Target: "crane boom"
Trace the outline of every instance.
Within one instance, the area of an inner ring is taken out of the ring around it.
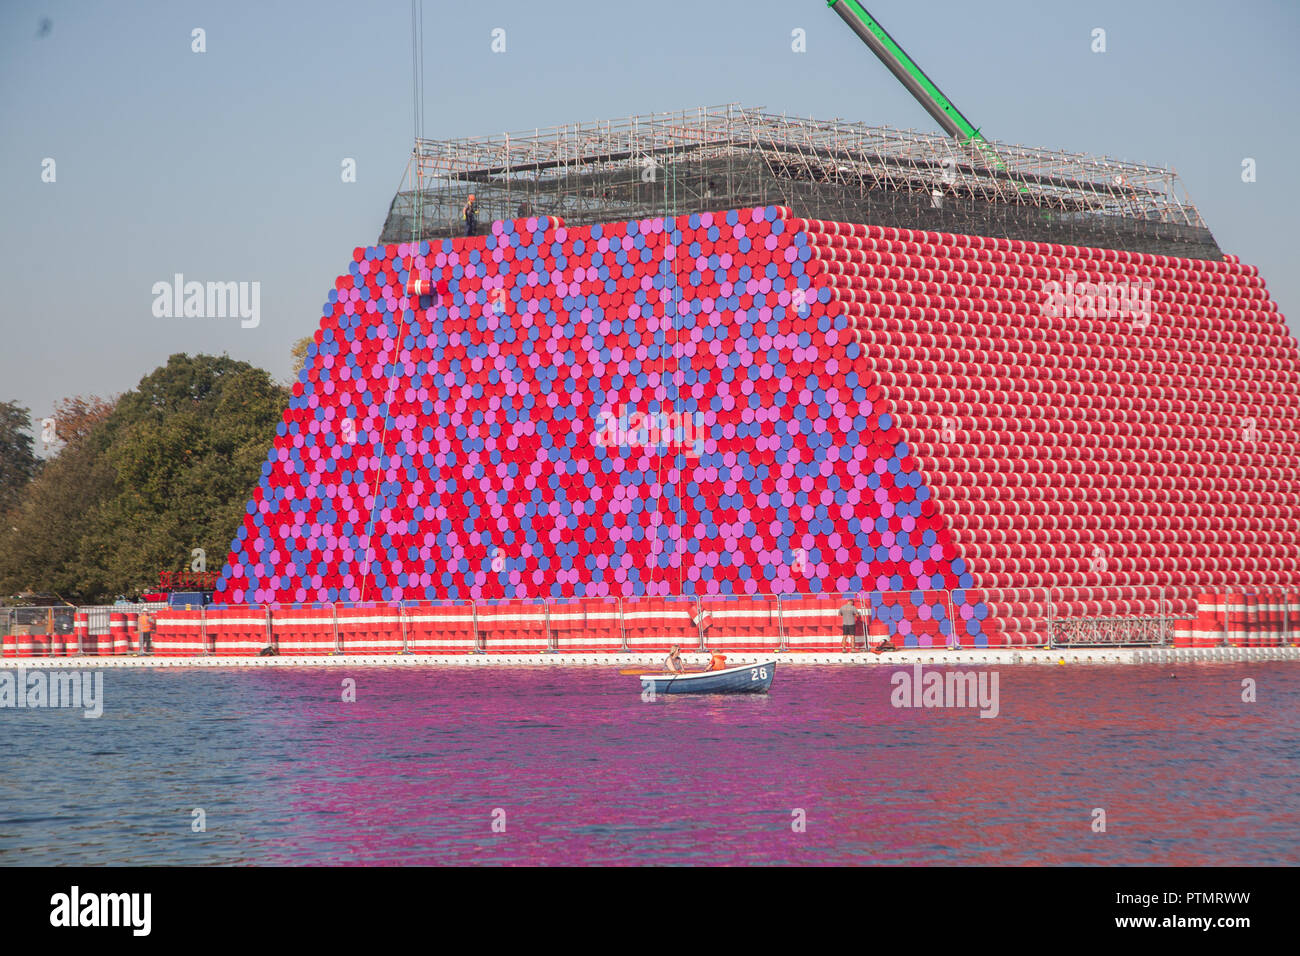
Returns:
[[[980,132],[957,108],[919,66],[857,0],[828,0],[828,4],[862,40],[949,135],[964,141],[982,139]]]

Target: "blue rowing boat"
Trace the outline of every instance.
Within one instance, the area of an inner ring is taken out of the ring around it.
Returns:
[[[640,675],[643,693],[650,692],[654,694],[685,694],[689,693],[708,694],[768,693],[775,675],[776,660],[770,660],[761,663],[738,666],[716,671],[693,672],[677,675],[668,673]]]

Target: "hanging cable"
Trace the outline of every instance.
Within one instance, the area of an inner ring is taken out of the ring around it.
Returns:
[[[366,534],[366,564],[359,600],[364,603],[374,559],[373,537],[377,507],[380,500],[380,478],[384,466],[385,448],[389,421],[392,416],[392,401],[396,396],[398,365],[404,345],[406,317],[406,310],[399,307],[399,327],[393,346],[392,364],[386,380],[383,426],[375,460],[374,478],[369,489],[371,501]],[[422,237],[422,208],[423,198],[420,144],[423,137],[423,21],[421,0],[412,0],[411,9],[412,59],[413,69],[413,122],[415,143],[414,156],[417,180],[415,202],[416,213],[412,218],[412,247]],[[415,274],[415,249],[411,248],[408,258],[408,279]]]
[[[411,0],[412,73],[413,90],[412,94],[414,147],[413,151],[416,174],[412,221],[412,242],[416,241],[423,236],[423,207],[424,203],[422,145],[424,134],[424,79],[423,56],[423,17],[422,0]]]

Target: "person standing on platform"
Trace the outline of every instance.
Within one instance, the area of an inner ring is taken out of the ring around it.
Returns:
[[[466,230],[465,237],[471,237],[475,235],[477,224],[477,218],[478,208],[475,194],[470,194],[462,210],[462,214],[465,221]]]
[[[152,651],[152,637],[154,629],[154,620],[152,612],[146,609],[141,612],[138,619],[139,641],[139,653],[144,654]]]
[[[840,609],[842,628],[842,652],[849,652],[855,649],[856,645],[857,619],[857,610],[851,598],[848,598]]]

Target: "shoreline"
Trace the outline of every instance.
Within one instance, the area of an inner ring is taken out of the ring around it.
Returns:
[[[952,650],[940,648],[899,650],[878,655],[868,652],[842,653],[734,653],[726,655],[733,666],[770,661],[799,666],[910,666],[916,664],[939,666],[994,665],[1092,665],[1300,661],[1300,647],[1138,648],[1072,648],[1050,649],[1014,648]],[[0,670],[134,668],[366,667],[545,667],[568,666],[614,667],[653,666],[663,661],[663,653],[598,653],[486,654],[450,655],[412,654],[339,654],[316,657],[196,657],[192,658],[120,657],[5,658],[0,664]],[[690,652],[681,654],[689,665],[707,664],[707,653]]]

